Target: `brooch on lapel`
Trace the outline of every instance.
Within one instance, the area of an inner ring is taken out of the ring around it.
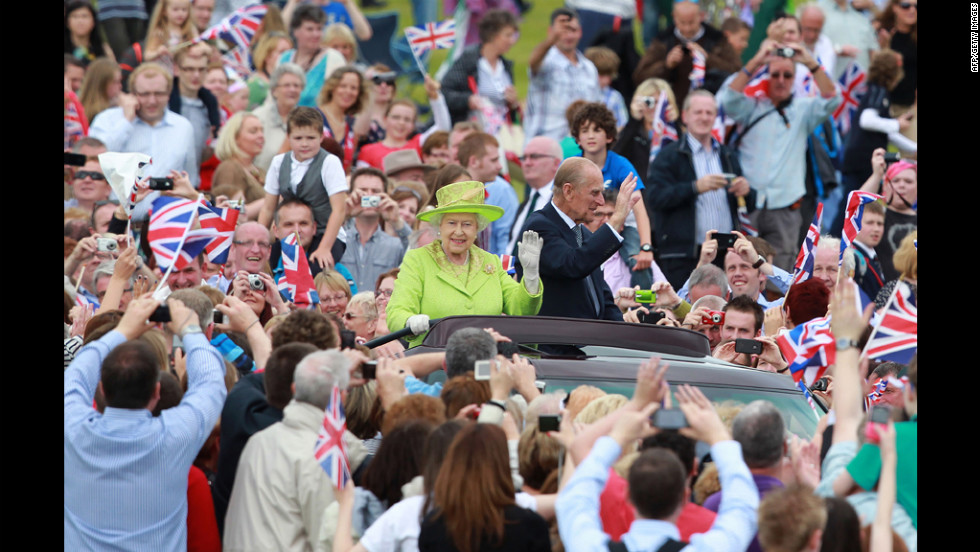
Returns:
[[[491,264],[487,264],[484,269],[485,273],[489,275],[493,273],[494,269],[493,265]]]

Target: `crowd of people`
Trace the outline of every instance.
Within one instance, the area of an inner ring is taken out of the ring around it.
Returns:
[[[887,551],[917,549],[917,356],[895,363],[861,354],[895,299],[914,308],[917,291],[917,2],[913,0],[815,0],[786,13],[786,0],[732,1],[715,25],[698,2],[620,1],[570,0],[550,13],[547,30],[521,27],[528,2],[446,3],[469,20],[440,77],[420,75],[422,93],[409,96],[403,70],[364,59],[357,46],[374,33],[357,0],[291,0],[260,3],[237,0],[65,0],[64,352],[65,356],[64,544],[66,549],[175,550],[536,550]],[[437,319],[458,315],[552,316],[678,327],[705,335],[714,359],[800,381],[800,374],[776,337],[825,316],[837,350],[822,378],[804,383],[829,410],[809,441],[793,435],[773,403],[713,404],[694,386],[670,387],[658,356],[640,363],[632,398],[589,386],[543,393],[520,337],[480,327],[457,330],[440,353],[415,351]],[[239,211],[224,263],[204,252],[168,267],[151,232],[150,214],[168,197]],[[236,57],[204,32],[246,11],[258,15]],[[148,155],[129,198],[113,190],[118,170],[107,154]],[[294,246],[302,248],[313,289],[309,308],[283,287],[297,268]],[[507,57],[520,32],[540,34],[525,67]],[[657,429],[650,416],[675,404],[687,420],[680,431]],[[556,430],[539,429],[541,417],[561,417]],[[514,74],[527,71],[527,95],[516,89]],[[739,352],[736,340],[757,341],[757,353]],[[645,49],[635,50],[633,25],[643,28]],[[489,379],[473,374],[479,361],[490,363]],[[708,444],[710,455],[696,456],[696,442]],[[419,15],[437,8],[412,1]]]

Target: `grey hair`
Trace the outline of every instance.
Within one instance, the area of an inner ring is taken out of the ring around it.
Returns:
[[[363,291],[352,296],[348,303],[348,308],[357,308],[364,317],[368,320],[376,320],[378,317],[378,311],[374,293],[370,291]]]
[[[691,273],[688,284],[688,290],[692,289],[697,286],[705,286],[716,285],[721,289],[722,293],[728,292],[728,282],[727,277],[722,269],[713,264],[709,263],[697,268]]]
[[[105,260],[99,264],[93,273],[92,278],[92,285],[95,286],[99,279],[103,277],[110,277],[113,275],[116,262],[115,260]]]
[[[330,399],[333,386],[336,385],[342,389],[347,389],[349,382],[349,370],[351,362],[344,354],[337,350],[328,350],[311,353],[302,359],[297,365],[294,373],[295,395],[295,400],[313,405],[321,409],[326,409]]]
[[[819,241],[815,249],[825,249],[831,251],[839,255],[841,243],[841,239],[825,234],[820,236]],[[849,275],[853,276],[856,266],[856,259],[852,250],[849,247],[844,254],[842,266],[845,276]],[[814,250],[814,255],[817,253]]]
[[[684,101],[682,105],[682,111],[688,111],[693,97],[703,97],[710,98],[715,106],[717,111],[717,100],[714,94],[709,91],[705,89],[698,89],[691,92],[686,96]]]
[[[280,63],[270,76],[269,89],[270,91],[274,89],[278,86],[280,78],[287,73],[298,76],[301,80],[301,88],[305,88],[306,80],[306,75],[300,66],[294,63],[286,62],[284,63]],[[271,98],[271,93],[269,95]]]
[[[419,242],[429,233],[433,238],[436,236],[437,232],[436,228],[430,225],[425,225],[414,231],[413,231],[408,240],[408,249],[411,250],[419,247]]]
[[[785,424],[781,413],[773,404],[765,400],[757,400],[744,407],[732,422],[732,438],[741,444],[743,457],[748,467],[753,468],[765,468],[777,465],[783,457],[785,433]]]
[[[701,307],[705,307],[711,310],[722,310],[727,302],[721,297],[713,295],[704,295],[691,306],[692,311]]]
[[[441,234],[438,229],[441,224],[443,218],[447,213],[438,213],[430,216],[429,221],[433,227],[437,237],[441,237]],[[488,219],[482,215],[477,213],[471,213],[477,216],[478,232],[483,230],[491,223]]]
[[[540,415],[559,415],[562,407],[562,402],[567,397],[567,393],[563,389],[559,389],[552,392],[542,394],[531,401],[528,405],[525,417],[525,427],[530,427],[537,426]]]
[[[495,340],[489,333],[479,328],[463,328],[452,334],[447,341],[445,358],[447,378],[451,378],[473,370],[476,361],[493,359],[496,355],[497,349]]]

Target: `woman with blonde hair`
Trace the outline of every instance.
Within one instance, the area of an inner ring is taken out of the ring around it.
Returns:
[[[246,82],[249,90],[249,109],[253,109],[263,103],[268,95],[271,75],[278,64],[278,60],[282,53],[294,47],[288,36],[280,32],[272,32],[267,35],[258,43],[253,52],[253,59],[256,69]]]
[[[265,143],[263,126],[259,118],[246,110],[233,115],[225,124],[219,133],[214,153],[221,162],[216,169],[212,178],[212,187],[228,184],[244,192],[246,202],[244,212],[249,220],[256,220],[264,202],[265,194],[264,188],[265,172],[254,164],[255,157],[262,151]]]
[[[122,74],[118,64],[114,60],[107,58],[99,58],[89,64],[79,92],[79,98],[86,116],[91,123],[97,114],[116,105],[117,99],[122,90]]]
[[[335,270],[326,270],[320,272],[314,279],[314,283],[320,300],[319,307],[321,312],[326,313],[333,313],[342,318],[346,311],[346,307],[352,296],[351,289],[346,278],[339,272]]]
[[[343,164],[346,174],[350,172],[356,149],[356,141],[354,129],[354,116],[359,113],[368,102],[368,92],[364,82],[364,77],[358,69],[350,64],[337,69],[326,79],[317,99],[317,106],[324,115],[324,135],[333,138],[341,145],[344,155]]]
[[[661,135],[653,136],[655,131],[654,122],[660,115],[657,111],[658,101],[662,94],[666,95],[667,103],[665,117],[668,123],[674,125],[675,134],[679,135],[681,130],[679,117],[680,113],[672,89],[667,81],[657,78],[648,78],[637,86],[629,106],[630,117],[626,125],[621,131],[612,151],[626,157],[633,165],[640,175],[647,175],[649,166],[658,151],[673,139]]]

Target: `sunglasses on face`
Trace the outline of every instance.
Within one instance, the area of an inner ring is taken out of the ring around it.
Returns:
[[[897,5],[901,8],[901,9],[906,10],[913,8],[917,9],[917,3],[902,2]]]
[[[378,73],[372,77],[372,82],[376,85],[384,84],[393,85],[396,79],[396,75],[394,72]]]
[[[100,181],[105,180],[104,174],[94,171],[79,171],[75,173],[75,178],[80,179],[90,178],[93,180]]]
[[[780,72],[775,72],[771,74],[771,78],[775,78],[780,77],[787,80],[794,79],[794,74],[789,72],[785,72],[779,73]]]

